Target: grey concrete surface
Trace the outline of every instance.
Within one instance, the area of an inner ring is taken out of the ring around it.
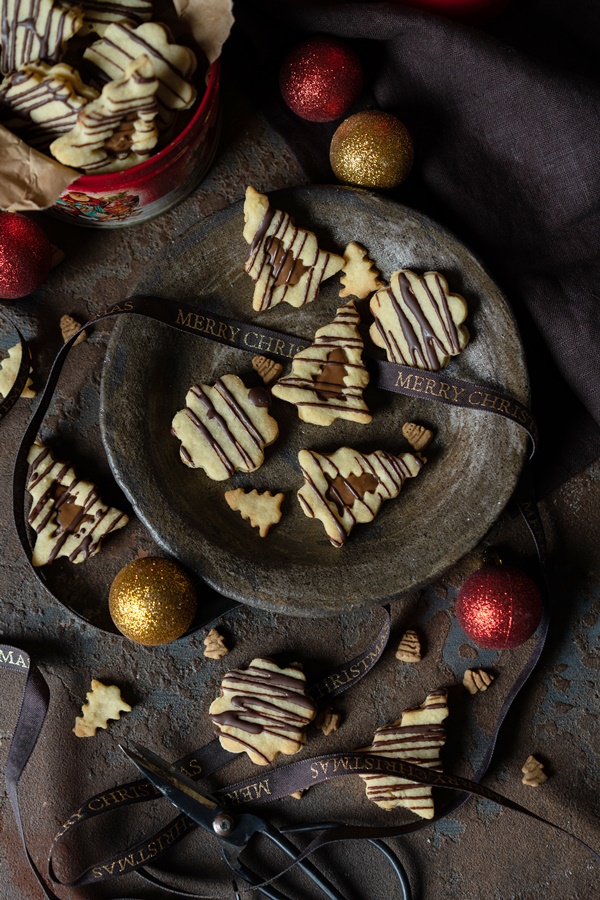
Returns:
[[[213,735],[205,712],[224,672],[261,654],[302,661],[311,677],[359,652],[375,636],[379,620],[373,611],[311,623],[241,607],[225,616],[222,625],[233,651],[218,663],[203,659],[203,631],[162,648],[146,649],[87,624],[70,614],[69,606],[104,624],[109,583],[125,561],[156,549],[140,523],[132,520],[80,574],[62,568],[50,579],[60,604],[37,582],[17,542],[11,520],[11,474],[14,451],[30,414],[30,401],[21,400],[0,427],[0,638],[30,651],[48,682],[52,698],[45,728],[20,785],[23,817],[30,852],[43,873],[52,839],[69,814],[94,793],[131,779],[133,774],[117,745],[132,738],[173,759],[206,743]],[[600,462],[555,491],[541,506],[555,561],[553,618],[549,640],[540,664],[509,716],[487,784],[573,832],[600,850],[597,801],[599,785],[598,748],[600,701],[597,675],[600,632]],[[531,649],[531,642],[512,652],[478,651],[457,627],[453,604],[462,579],[479,564],[483,546],[504,545],[525,568],[533,556],[524,525],[506,512],[479,548],[425,589],[394,602],[392,641],[374,672],[335,703],[344,717],[341,729],[330,738],[311,732],[310,754],[359,747],[370,741],[374,728],[393,719],[435,687],[448,685],[452,709],[445,760],[448,771],[471,775],[507,691]],[[57,320],[65,312],[84,320],[129,291],[155,253],[201,218],[240,198],[248,181],[263,191],[304,183],[304,175],[282,140],[252,111],[226,95],[224,135],[216,163],[207,179],[184,203],[156,220],[127,230],[91,232],[41,218],[53,241],[65,250],[66,258],[35,297],[12,304],[9,310],[32,344],[35,386],[40,387],[61,341]],[[409,872],[415,898],[430,900],[592,900],[598,896],[598,865],[576,842],[554,830],[485,801],[470,800],[461,810],[412,836],[391,842]],[[111,325],[103,322],[71,355],[41,433],[64,448],[80,466],[95,472],[107,500],[120,501],[102,452],[97,425],[99,375]],[[300,800],[280,801],[271,812],[278,822],[297,823],[336,818],[357,824],[390,823],[390,816],[368,806],[358,778],[313,788]],[[126,819],[107,819],[72,842],[60,869],[67,877],[172,816],[164,803],[133,807]],[[382,859],[364,845],[325,852],[320,863],[350,897],[384,900],[400,895]],[[0,788],[0,900],[35,900],[42,895],[27,866],[3,784]],[[92,677],[118,684],[134,710],[91,739],[79,740],[71,732]],[[168,861],[185,880],[201,874],[198,893],[233,897],[233,889],[206,840],[196,834],[183,841]],[[158,898],[164,894],[133,875],[85,889],[57,888],[60,898]],[[14,676],[2,675],[0,697],[0,768],[4,766],[18,710],[21,684]],[[416,626],[424,637],[426,653],[418,667],[401,666],[393,651],[407,626]],[[465,668],[480,665],[498,675],[489,691],[469,700],[459,683]],[[531,752],[545,762],[550,780],[536,790],[521,785],[521,766]],[[243,760],[236,760],[216,781],[232,781],[249,774]],[[302,882],[292,879],[287,886],[293,897],[313,896]]]

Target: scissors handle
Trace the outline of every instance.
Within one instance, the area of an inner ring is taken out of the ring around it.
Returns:
[[[260,884],[261,879],[250,869],[238,860],[235,869],[236,874],[239,874],[249,885],[254,886]],[[265,885],[257,888],[260,893],[271,900],[289,900],[288,897],[269,885]]]
[[[297,862],[297,867],[303,871],[323,892],[329,900],[345,900],[344,896],[338,892],[334,886],[330,883],[308,859]],[[298,848],[292,843],[280,832],[276,829],[267,826],[263,833],[291,858],[295,861],[300,854]]]

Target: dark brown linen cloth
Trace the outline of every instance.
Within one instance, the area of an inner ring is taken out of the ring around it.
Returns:
[[[351,40],[364,62],[366,91],[357,108],[375,107],[394,113],[407,125],[415,140],[416,156],[413,174],[391,196],[430,215],[456,233],[479,257],[508,296],[524,337],[532,385],[532,408],[541,430],[537,473],[543,494],[600,456],[600,262],[598,249],[600,230],[600,101],[595,52],[600,39],[600,4],[588,0],[515,2],[486,30],[393,3],[301,3],[246,0],[234,6],[239,27],[225,59],[243,68],[250,94],[287,139],[312,182],[335,182],[329,163],[329,142],[338,123],[320,125],[303,121],[288,110],[279,94],[277,72],[287,49],[309,34],[325,33]]]

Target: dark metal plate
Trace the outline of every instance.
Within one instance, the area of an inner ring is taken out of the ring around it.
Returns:
[[[485,535],[511,496],[522,467],[526,445],[525,432],[498,416],[405,397],[368,388],[364,395],[375,417],[369,426],[337,421],[328,428],[301,423],[294,406],[276,400],[271,411],[280,424],[280,438],[267,450],[264,466],[250,475],[238,473],[226,482],[213,482],[201,471],[188,469],[179,459],[179,442],[170,433],[170,423],[192,383],[212,381],[230,371],[252,381],[251,354],[136,317],[118,319],[108,349],[102,378],[101,423],[104,443],[114,475],[158,543],[227,597],[264,609],[304,616],[334,614],[371,605],[414,588],[452,565]],[[343,187],[311,187],[276,193],[271,202],[292,214],[298,224],[315,230],[323,248],[341,251],[351,239],[364,243],[386,278],[399,267],[442,271],[453,291],[464,294],[469,306],[470,344],[446,371],[471,381],[494,385],[527,403],[528,383],[522,347],[510,309],[496,285],[461,242],[426,217],[377,195]],[[284,304],[258,315],[251,308],[253,284],[242,269],[248,248],[242,237],[243,209],[241,202],[203,221],[168,246],[149,269],[135,291],[196,304],[230,316],[309,339],[320,326],[331,320],[340,301],[338,276],[324,283],[319,299],[299,311]],[[434,427],[437,439],[428,451],[429,462],[418,478],[408,481],[397,499],[384,504],[373,523],[356,526],[344,548],[330,546],[320,522],[304,517],[294,494],[302,483],[296,456],[301,447],[330,452],[346,443],[367,452],[380,448],[395,452],[408,448],[401,435],[401,425],[411,419]],[[264,538],[225,503],[223,492],[236,486],[286,492],[283,520]],[[369,306],[361,304],[366,320]]]

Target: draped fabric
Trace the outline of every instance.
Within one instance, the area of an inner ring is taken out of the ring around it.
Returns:
[[[590,0],[514,1],[497,20],[481,28],[392,3],[302,3],[247,0],[236,5],[237,31],[225,57],[228,65],[243,70],[250,97],[283,134],[312,182],[335,182],[329,163],[329,142],[338,122],[321,125],[304,121],[289,111],[278,94],[278,68],[287,49],[309,34],[326,33],[352,41],[365,66],[365,91],[357,108],[379,108],[395,114],[407,125],[415,140],[416,158],[413,173],[391,196],[426,213],[454,231],[479,257],[508,296],[523,335],[531,377],[533,410],[541,429],[539,471],[544,493],[600,456],[600,256],[598,249],[600,214],[600,92],[596,59],[600,33],[600,5]]]

